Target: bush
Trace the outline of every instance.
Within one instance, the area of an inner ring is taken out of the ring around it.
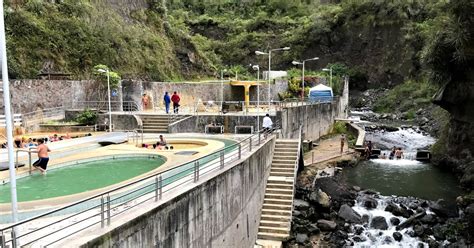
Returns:
[[[77,115],[75,121],[76,121],[81,124],[86,125],[91,125],[96,124],[96,123],[98,116],[96,112],[92,110],[88,109],[85,109],[84,111]]]

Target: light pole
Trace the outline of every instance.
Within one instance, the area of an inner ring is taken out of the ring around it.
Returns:
[[[297,61],[293,61],[292,64],[295,65],[302,65],[302,91],[301,100],[304,101],[305,93],[305,83],[304,79],[305,75],[305,62],[310,61],[318,60],[319,58],[320,57],[315,57],[313,58],[307,59],[302,61],[302,62]]]
[[[105,69],[98,69],[97,71],[102,73],[106,73],[107,77],[107,81],[108,95],[108,102],[109,120],[109,132],[112,132],[112,123],[111,108],[111,104],[110,87],[110,73],[109,69],[103,70]]]
[[[328,68],[324,68],[321,70],[325,71],[329,71],[330,73],[330,86],[332,89],[332,66],[330,66],[329,70]]]
[[[224,81],[223,77],[223,73],[228,71],[226,69],[222,69],[224,70],[221,70],[221,111],[222,113],[223,101],[224,94],[223,85],[223,81]]]
[[[8,152],[8,159],[10,182],[11,202],[13,223],[18,222],[18,217],[17,213],[18,209],[17,204],[16,176],[14,163],[13,130],[11,107],[9,84],[8,71],[7,59],[6,46],[5,29],[4,20],[3,0],[0,0],[0,45],[1,61],[2,75],[3,87],[4,107],[6,127],[7,142]],[[12,239],[13,248],[17,246],[16,239]],[[14,237],[18,235],[16,226],[13,230],[16,234]]]
[[[270,102],[271,94],[270,90],[271,78],[271,55],[273,51],[285,51],[290,50],[290,47],[282,47],[284,48],[269,49],[269,51],[268,52],[256,51],[255,52],[256,55],[268,55],[268,75],[267,73],[268,81],[268,106],[270,112]]]
[[[254,65],[251,67],[255,70],[257,70],[257,131],[259,131],[260,123],[259,119],[260,99],[259,82],[259,73],[260,75],[259,69],[260,71],[259,65]]]

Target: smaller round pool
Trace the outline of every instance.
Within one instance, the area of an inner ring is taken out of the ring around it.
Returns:
[[[17,182],[17,189],[18,201],[23,202],[39,200],[69,195],[75,194],[102,188],[122,182],[153,170],[162,165],[166,160],[163,156],[154,155],[153,156],[123,157],[97,160],[88,162],[79,163],[50,170],[44,176],[35,171],[33,175],[18,179]],[[11,201],[10,194],[10,184],[0,185],[0,203],[7,203]]]

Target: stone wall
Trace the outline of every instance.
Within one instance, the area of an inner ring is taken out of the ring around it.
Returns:
[[[80,247],[182,247],[253,247],[257,237],[258,226],[260,219],[260,211],[263,201],[266,183],[271,163],[274,140],[270,140],[249,157],[216,176],[210,179],[151,210],[105,233],[94,233],[94,238]]]

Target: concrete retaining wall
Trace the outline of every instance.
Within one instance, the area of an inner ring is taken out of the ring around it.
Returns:
[[[155,208],[84,244],[80,247],[216,247],[251,247],[255,244],[260,218],[260,211],[263,201],[266,182],[269,172],[275,140],[271,140],[249,157],[211,179],[204,182]]]
[[[197,132],[204,133],[206,125],[212,122],[224,125],[224,132],[229,133],[235,133],[235,126],[253,126],[254,130],[257,130],[257,121],[256,116],[244,116],[222,115],[201,115],[197,116],[193,116],[176,123],[171,124],[168,129],[170,133],[176,133]],[[263,122],[263,116],[260,116],[260,129]]]

